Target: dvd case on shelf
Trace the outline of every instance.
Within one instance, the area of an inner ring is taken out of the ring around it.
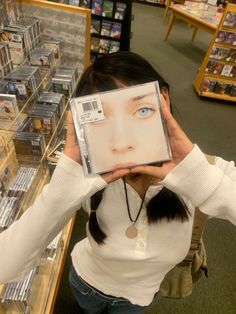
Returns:
[[[104,0],[103,2],[103,6],[102,15],[103,17],[107,17],[112,18],[113,16],[113,3],[114,5],[113,1],[108,0]]]
[[[118,41],[113,41],[113,40],[110,42],[109,53],[114,53],[119,51],[120,49],[120,42]]]
[[[100,20],[94,19],[92,17],[91,24],[91,34],[95,34],[99,35],[100,34],[101,22]]]
[[[91,0],[80,0],[79,2],[79,6],[85,8],[90,8],[91,2]]]
[[[101,35],[104,36],[108,36],[108,38],[111,34],[111,29],[112,23],[111,21],[103,20],[102,22],[101,31]]]
[[[92,14],[101,16],[102,14],[103,4],[103,0],[92,0]]]
[[[136,165],[157,163],[169,160],[171,155],[166,129],[165,123],[162,117],[162,111],[160,98],[159,83],[156,81],[152,82],[119,89],[107,92],[74,98],[70,102],[72,112],[77,136],[81,151],[84,170],[86,174],[107,172],[115,169],[124,167],[127,162],[130,165]]]
[[[117,1],[114,14],[114,18],[120,20],[124,20],[125,16],[126,8],[126,3],[118,2]]]
[[[234,12],[227,12],[223,25],[223,26],[236,27],[236,13]]]
[[[99,53],[104,54],[105,54],[109,53],[110,41],[111,40],[104,39],[100,39],[99,48]]]
[[[19,112],[16,97],[15,95],[4,94],[0,94],[0,118],[13,119],[16,117]]]
[[[113,22],[112,25],[110,34],[112,38],[116,39],[120,39],[121,38],[122,24],[120,23]]]

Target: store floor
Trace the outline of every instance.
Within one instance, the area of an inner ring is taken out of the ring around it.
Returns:
[[[201,31],[197,35],[195,41],[191,43],[191,36],[192,30],[184,22],[176,21],[167,42],[163,41],[168,19],[163,23],[162,18],[163,8],[150,6],[134,3],[133,8],[134,20],[132,24],[133,37],[131,41],[131,50],[142,55],[164,76],[171,86],[171,96],[176,118],[192,140],[197,143],[206,152],[221,156],[228,160],[236,160],[236,106],[232,104],[221,101],[202,99],[196,95],[192,84],[198,69],[206,52],[211,36]],[[156,305],[145,314],[236,314],[236,227],[226,221],[211,219],[208,224],[204,235],[207,252],[209,271],[209,278],[204,278],[195,286],[192,296],[182,300],[175,300],[160,298]],[[69,270],[70,258],[68,254],[57,299],[54,314],[75,314],[80,312],[70,293],[67,279]],[[70,245],[69,252],[77,241],[85,236],[85,228],[86,216],[81,210],[77,217]]]

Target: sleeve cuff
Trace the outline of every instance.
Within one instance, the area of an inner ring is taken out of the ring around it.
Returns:
[[[52,177],[51,181],[54,181],[55,178],[58,181],[62,180],[61,184],[65,185],[65,178],[69,178],[68,179],[71,183],[78,184],[78,186],[80,186],[82,182],[86,182],[86,185],[90,187],[91,191],[90,191],[89,195],[91,195],[107,186],[106,182],[100,175],[96,174],[85,176],[84,173],[82,165],[76,162],[63,153],[62,153]]]
[[[185,197],[191,201],[194,206],[199,206],[208,199],[215,190],[219,184],[222,179],[223,175],[222,170],[217,167],[213,165],[209,164],[205,156],[198,146],[196,144],[192,151],[187,155],[185,159],[174,168],[166,177],[161,183],[162,184],[169,189],[174,192]]]

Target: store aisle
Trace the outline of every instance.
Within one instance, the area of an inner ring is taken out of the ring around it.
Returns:
[[[236,106],[226,103],[213,100],[201,99],[194,92],[192,84],[198,68],[206,51],[211,36],[200,31],[193,44],[191,40],[191,31],[186,24],[178,21],[174,26],[167,42],[163,41],[168,19],[163,24],[162,17],[163,8],[133,3],[133,10],[134,20],[132,24],[133,39],[131,41],[131,50],[142,55],[164,76],[171,86],[171,94],[174,111],[177,119],[193,141],[197,143],[206,152],[222,156],[226,159],[236,160],[236,142],[234,137],[236,133],[236,125],[235,121],[236,111]],[[205,242],[207,251],[209,270],[209,279],[204,278],[195,286],[193,295],[185,300],[160,299],[154,307],[145,314],[236,314],[236,234],[236,228],[228,222],[212,219],[208,224],[205,234]],[[68,283],[68,273],[70,265],[70,254],[68,254],[55,308],[54,314],[80,314],[80,311],[71,296]],[[78,215],[68,252],[70,252],[75,242],[84,237],[86,215],[81,211]]]

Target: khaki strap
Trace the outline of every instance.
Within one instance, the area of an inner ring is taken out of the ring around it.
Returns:
[[[195,209],[195,213],[193,227],[191,243],[189,251],[184,261],[185,262],[192,262],[195,252],[197,252],[199,250],[199,246],[201,238],[203,234],[204,229],[208,219],[208,216],[200,211],[198,207]],[[214,164],[215,162],[215,156],[207,155],[205,155],[207,159],[210,164]]]

